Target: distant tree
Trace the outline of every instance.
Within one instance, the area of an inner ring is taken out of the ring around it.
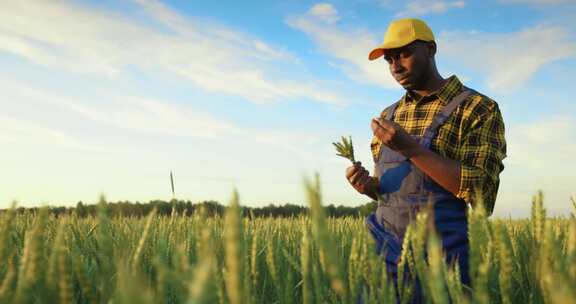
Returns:
[[[76,205],[75,211],[78,216],[81,217],[85,217],[87,214],[87,210],[82,202],[83,201],[79,201]]]
[[[359,214],[361,217],[365,217],[369,215],[370,213],[375,211],[377,207],[377,203],[376,201],[372,201],[372,202],[367,203],[356,208],[359,210]]]
[[[190,201],[183,201],[173,199],[169,201],[157,200],[152,200],[147,203],[123,201],[115,202],[109,202],[105,204],[106,212],[110,217],[140,217],[145,216],[155,208],[160,216],[171,216],[173,206],[178,215],[191,216],[201,208],[205,210],[207,216],[223,216],[226,207],[217,202],[212,200],[204,201],[194,204]],[[283,205],[276,205],[270,204],[266,206],[258,207],[243,207],[242,211],[243,216],[250,217],[294,217],[308,213],[308,208],[305,206],[286,203]],[[371,202],[357,207],[352,207],[340,205],[336,206],[332,204],[325,206],[325,212],[327,216],[333,217],[356,216],[366,216],[371,212],[375,210],[376,206],[375,202]],[[93,216],[97,216],[99,206],[94,204],[90,205],[85,205],[82,201],[78,201],[75,207],[51,207],[50,212],[56,216],[73,213],[80,217]],[[39,211],[37,207],[30,208],[18,207],[15,211],[19,213],[30,212],[35,213]]]

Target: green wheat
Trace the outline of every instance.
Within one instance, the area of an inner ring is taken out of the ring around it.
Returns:
[[[337,155],[348,159],[353,163],[355,163],[354,150],[352,140],[350,136],[347,138],[343,136],[341,138],[341,142],[337,142],[333,143],[337,151]]]

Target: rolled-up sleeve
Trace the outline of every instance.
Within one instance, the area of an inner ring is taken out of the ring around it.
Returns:
[[[459,191],[456,196],[475,206],[479,199],[482,201],[488,214],[492,214],[500,182],[499,175],[504,170],[503,160],[506,156],[506,152],[505,129],[503,119],[497,103],[487,98],[481,98],[483,99],[472,111],[471,120],[460,146],[459,153],[459,158],[461,162],[460,181]]]

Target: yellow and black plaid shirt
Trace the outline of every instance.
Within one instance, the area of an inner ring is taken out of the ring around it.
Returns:
[[[476,191],[480,194],[488,213],[492,214],[499,185],[499,174],[504,168],[502,161],[506,156],[506,148],[504,123],[497,103],[484,95],[474,92],[456,108],[444,124],[439,127],[437,134],[431,144],[431,150],[445,157],[456,160],[461,161],[461,179],[459,189],[456,197],[463,199],[468,203],[473,204]],[[404,128],[409,134],[423,136],[426,128],[431,124],[432,120],[450,100],[461,92],[463,88],[462,84],[456,76],[451,76],[445,86],[434,93],[423,97],[418,100],[408,92],[403,96],[396,109],[394,121]],[[380,142],[375,136],[370,144],[375,161],[379,154]],[[381,113],[382,118],[387,115],[386,110]]]

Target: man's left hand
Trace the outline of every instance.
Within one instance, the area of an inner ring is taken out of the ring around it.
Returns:
[[[398,124],[392,121],[381,118],[374,118],[371,122],[371,128],[375,136],[384,144],[393,150],[398,152],[409,158],[417,154],[421,148],[420,144],[411,136]]]

